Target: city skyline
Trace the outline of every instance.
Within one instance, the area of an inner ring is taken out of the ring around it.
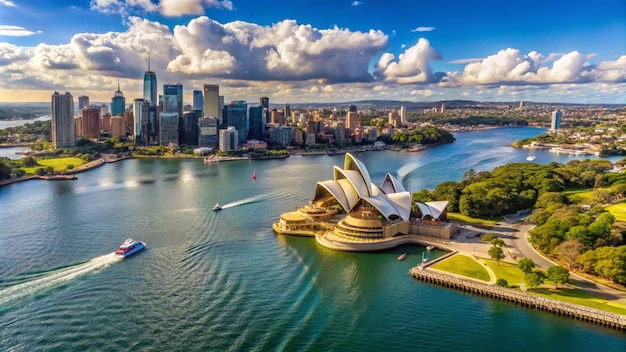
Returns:
[[[579,103],[626,103],[626,3],[619,0],[605,0],[592,7],[581,1],[525,2],[523,8],[516,4],[481,1],[462,4],[448,0],[431,4],[410,1],[274,1],[266,5],[244,0],[105,0],[50,2],[46,1],[0,0],[0,102],[47,102],[52,91],[70,91],[74,96],[87,95],[93,101],[109,101],[119,82],[127,101],[142,97],[142,78],[150,59],[150,68],[162,83],[181,83],[185,88],[184,103],[191,102],[193,90],[201,90],[206,83],[218,85],[227,102],[236,100],[257,101],[262,96],[270,96],[274,103],[340,102],[373,99],[384,100],[429,101],[462,99],[482,101],[520,101]]]

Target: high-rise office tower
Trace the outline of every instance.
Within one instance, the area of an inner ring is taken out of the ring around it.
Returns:
[[[358,114],[358,112],[354,111],[349,111],[346,116],[345,121],[345,128],[350,129],[356,129],[360,124],[360,120]]]
[[[81,122],[82,131],[80,131],[81,136],[85,138],[98,138],[100,135],[100,107],[93,105],[88,105],[81,111],[82,115],[81,114],[82,124]]]
[[[235,150],[239,149],[239,142],[240,138],[238,136],[239,132],[232,126],[230,126],[226,129],[221,129],[219,133],[219,147],[220,151]]]
[[[74,105],[72,95],[68,92],[61,94],[55,91],[51,98],[51,127],[52,147],[57,148],[70,147],[75,145],[75,136]]]
[[[269,97],[268,97],[265,96],[260,98],[260,105],[261,105],[264,118],[264,123],[266,124],[271,122],[270,117],[269,101]]]
[[[79,111],[83,109],[84,107],[89,105],[89,97],[84,95],[80,95],[78,99],[79,99]]]
[[[291,121],[291,112],[290,105],[288,104],[286,104],[284,110],[285,121]]]
[[[562,114],[560,110],[556,110],[552,112],[551,125],[551,130],[556,130],[560,128],[561,122]]]
[[[250,139],[263,140],[265,133],[265,126],[264,119],[263,110],[262,106],[251,106],[249,109],[249,135]]]
[[[219,142],[218,125],[218,119],[214,117],[202,117],[198,119],[198,142],[199,146],[204,147],[209,147],[214,148],[218,147]]]
[[[148,64],[148,69],[144,75],[143,96],[144,100],[148,101],[150,105],[154,107],[158,104],[157,97],[157,80],[155,72],[151,71],[150,66],[150,58]]]
[[[143,114],[143,105],[145,100],[141,98],[134,99],[133,107],[134,123],[134,127],[133,136],[136,144],[141,145],[143,144],[142,133],[142,123],[145,118]]]
[[[177,112],[179,117],[182,117],[183,107],[183,86],[179,82],[174,84],[164,84],[163,89],[163,111],[165,112],[172,113]]]
[[[178,117],[178,143],[181,143],[184,138],[184,125],[182,116],[183,110],[183,86],[179,83],[174,84],[164,84],[163,89],[163,93],[162,97],[163,105],[162,111],[166,113],[176,113]],[[159,134],[163,137],[163,132]],[[162,141],[160,145],[165,145]],[[160,121],[164,121],[161,118]]]
[[[219,110],[219,85],[205,84],[203,90],[204,96],[203,111],[203,115],[210,117],[217,117],[220,121],[222,117]]]
[[[349,112],[357,112],[358,110],[357,111],[357,106],[355,105],[350,105],[349,108]]]
[[[204,100],[203,94],[201,90],[194,90],[193,93],[193,102],[192,109],[196,111],[203,111],[203,98]]]
[[[183,132],[181,140],[180,138],[180,143],[191,146],[195,146],[198,145],[198,119],[201,112],[197,110],[193,110],[191,111],[187,111],[183,113],[182,122],[183,120]]]
[[[225,105],[224,98],[225,100],[224,96],[220,95],[218,98],[218,103],[219,101],[218,108],[218,118],[220,125],[223,125],[225,123],[224,116],[225,111],[224,110]]]
[[[159,115],[160,120],[159,139],[159,144],[163,146],[179,146],[179,118],[177,112],[170,113],[166,112],[161,112]]]
[[[121,90],[120,91],[119,77],[118,80],[118,87],[117,92],[116,90],[112,99],[111,108],[111,115],[114,116],[123,116],[123,115],[125,108],[125,98]]]
[[[400,109],[400,120],[402,124],[405,124],[406,122],[407,115],[406,108],[405,106],[401,106]]]
[[[248,132],[247,103],[244,101],[234,101],[229,104],[225,106],[225,125],[234,127],[238,133],[239,144],[242,145],[246,142],[248,136]]]
[[[159,123],[156,117],[156,107],[150,106],[150,102],[144,100],[141,109],[141,137],[143,145],[159,145]]]

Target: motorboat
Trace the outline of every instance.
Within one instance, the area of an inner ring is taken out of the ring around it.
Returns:
[[[428,247],[427,245],[427,250],[430,251],[434,249],[434,246],[433,245],[429,245]]]
[[[218,203],[220,202],[216,203],[214,207],[211,209],[214,211],[218,211],[222,209],[222,206]]]
[[[145,243],[140,241],[133,240],[132,238],[127,238],[124,242],[115,252],[116,255],[124,257],[127,257],[135,253],[144,249],[145,247]]]
[[[536,160],[536,157],[534,155],[530,155],[525,159],[528,161],[532,161]]]
[[[421,144],[417,144],[408,149],[409,152],[418,152],[426,149],[427,147]]]
[[[408,255],[407,253],[403,253],[398,257],[398,261],[401,261],[406,259]]]

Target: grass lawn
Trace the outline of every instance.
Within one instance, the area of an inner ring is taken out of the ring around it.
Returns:
[[[577,304],[605,311],[623,315],[626,315],[626,306],[601,299],[602,298],[595,297],[584,291],[574,288],[560,288],[557,290],[546,288],[537,288],[530,291],[533,294],[540,296],[570,303]]]
[[[470,257],[462,254],[456,254],[429,267],[435,269],[484,281],[489,282],[491,277],[482,264]]]
[[[37,160],[38,165],[34,167],[24,167],[20,168],[28,174],[35,174],[36,169],[41,168],[45,168],[49,166],[53,167],[55,172],[65,171],[68,165],[73,165],[75,168],[85,163],[85,161],[79,158],[75,157],[64,157],[60,158],[46,159]]]
[[[626,201],[622,201],[618,203],[616,203],[605,208],[607,210],[615,217],[617,221],[626,221]]]
[[[516,264],[501,261],[499,265],[494,260],[482,258],[482,259],[492,270],[496,276],[496,280],[502,278],[508,282],[509,287],[514,288],[519,288],[519,283],[524,283],[524,273],[520,270]]]
[[[489,220],[473,218],[463,215],[459,213],[448,213],[447,216],[449,220],[454,221],[468,223],[478,225],[485,225],[489,226],[496,225],[498,221],[494,220]]]

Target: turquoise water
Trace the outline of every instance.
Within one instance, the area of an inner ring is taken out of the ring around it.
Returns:
[[[420,261],[424,247],[410,246],[378,253],[348,253],[331,251],[316,244],[315,239],[275,235],[270,228],[281,212],[293,210],[312,198],[316,182],[332,178],[332,165],[342,165],[343,155],[299,157],[255,162],[230,162],[207,165],[198,160],[130,159],[79,174],[78,180],[49,182],[31,181],[0,188],[0,351],[115,351],[124,350],[157,351],[261,351],[378,350],[479,351],[493,350],[524,351],[535,347],[540,350],[626,350],[626,333],[416,281],[406,273]],[[431,189],[444,180],[458,180],[467,169],[486,170],[507,162],[524,162],[528,152],[507,147],[512,141],[540,133],[537,129],[523,128],[456,134],[457,142],[416,153],[382,151],[355,154],[369,168],[373,181],[380,184],[386,172],[396,175],[409,190]],[[110,255],[128,236],[147,242],[147,249],[123,261]],[[574,158],[538,152],[536,162],[566,161]],[[219,213],[210,210],[217,201],[225,206]],[[396,259],[401,252],[411,252],[402,263]],[[431,257],[444,254],[434,250]]]

